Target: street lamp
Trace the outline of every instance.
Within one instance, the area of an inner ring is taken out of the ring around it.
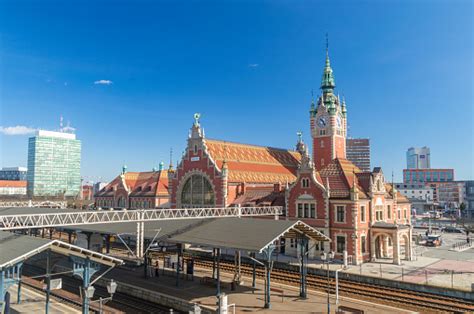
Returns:
[[[90,303],[97,302],[99,302],[99,313],[102,314],[103,312],[103,305],[107,302],[111,300],[112,300],[114,294],[115,294],[117,288],[117,284],[112,278],[107,285],[107,290],[110,295],[109,297],[105,298],[100,297],[98,300],[91,301]],[[86,297],[90,299],[92,298],[94,293],[95,289],[92,285],[86,289]],[[93,289],[91,294],[89,297],[88,290],[92,288]]]
[[[330,251],[329,253],[324,253],[326,252],[321,253],[321,259],[323,262],[323,263],[327,264],[327,304],[328,314],[330,313],[330,283],[329,268],[329,264],[334,257],[335,256],[334,252]]]

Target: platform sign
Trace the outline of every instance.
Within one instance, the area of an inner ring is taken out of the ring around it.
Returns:
[[[50,284],[51,290],[58,290],[62,289],[62,278],[57,278],[59,279],[52,279],[50,280]]]

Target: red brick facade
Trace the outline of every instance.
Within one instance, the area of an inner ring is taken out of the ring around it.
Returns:
[[[122,174],[118,176],[95,195],[95,203],[96,207],[107,208],[125,208],[132,209],[155,208],[164,208],[169,207],[168,178],[168,172],[164,170],[160,170],[148,172],[127,172],[125,166]]]
[[[309,257],[318,257],[324,251],[335,251],[337,258],[342,258],[347,251],[348,261],[357,264],[379,257],[392,257],[397,264],[401,255],[400,244],[404,242],[408,245],[411,232],[409,202],[386,181],[380,167],[364,173],[346,158],[347,114],[345,101],[334,95],[333,91],[335,84],[327,58],[322,87],[323,92],[316,104],[312,103],[310,113],[310,125],[313,147],[312,159],[306,146],[300,138],[295,151],[206,139],[197,116],[190,133],[185,153],[176,170],[170,169],[168,175],[171,207],[231,206],[235,205],[250,206],[280,205],[285,207],[285,219],[300,219],[331,237],[331,243],[310,243]],[[293,241],[287,241],[284,249],[286,254],[297,254],[297,244]],[[409,251],[405,258],[411,258]]]

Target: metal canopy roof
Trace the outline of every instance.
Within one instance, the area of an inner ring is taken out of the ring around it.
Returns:
[[[330,241],[330,239],[316,229],[300,221],[290,220],[281,220],[250,218],[219,218],[215,219],[197,219],[177,221],[177,220],[145,222],[145,238],[150,239],[155,238],[156,233],[160,230],[156,239],[170,242],[191,244],[219,248],[230,248],[255,252],[260,252],[275,241],[282,237],[289,238],[295,238],[299,235],[305,235],[309,238],[316,241]],[[93,232],[105,234],[125,234],[136,235],[137,227],[135,222],[125,222],[127,223],[104,224],[68,226],[66,229],[80,230],[88,232]]]
[[[30,207],[3,207],[5,208],[0,208],[0,215],[14,215],[35,214],[60,213],[63,212],[75,212],[80,211],[80,209],[60,208],[52,208]]]
[[[196,225],[212,221],[212,219],[191,219],[187,220],[178,220],[154,221],[144,222],[145,230],[145,238],[149,239],[153,239],[158,231],[160,231],[157,237],[159,239],[164,237],[168,237],[178,232],[182,232],[191,228]],[[137,228],[137,222],[120,222],[122,223],[85,225],[76,225],[63,227],[64,230],[75,230],[80,231],[114,235],[119,234],[127,234],[136,236]]]
[[[89,257],[92,261],[110,266],[114,266],[118,264],[123,264],[122,260],[75,246],[58,240],[51,240],[16,234],[8,232],[0,232],[0,271],[7,267],[12,266],[19,262],[23,261],[45,250],[50,249],[55,252],[65,255],[72,255],[84,258]]]
[[[218,219],[196,227],[188,231],[171,237],[169,241],[173,242],[184,243],[220,248],[229,248],[260,253],[275,241],[282,237],[289,238],[294,238],[298,236],[303,235],[315,241],[331,241],[328,237],[312,227],[300,221],[260,219],[247,219],[230,218],[226,219]]]

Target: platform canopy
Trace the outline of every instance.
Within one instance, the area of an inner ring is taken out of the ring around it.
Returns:
[[[1,207],[0,210],[0,215],[14,215],[37,214],[43,214],[65,212],[75,212],[80,211],[79,209],[63,208],[56,208],[36,207]]]
[[[260,252],[275,241],[281,238],[295,238],[302,235],[314,241],[330,241],[329,238],[316,229],[301,221],[293,220],[279,220],[256,218],[219,218],[215,219],[196,219],[177,221],[177,220],[145,222],[145,238],[174,243],[184,243],[209,247],[235,249],[253,252]],[[69,226],[66,229],[105,234],[127,234],[135,237],[137,229],[135,222],[124,223]]]
[[[305,236],[310,239],[316,241],[330,241],[330,239],[319,231],[301,221],[290,220],[250,219],[227,218],[229,219],[217,219],[205,224],[196,227],[188,231],[171,237],[169,241],[174,242],[205,246],[217,248],[230,248],[240,250],[260,253],[270,245],[280,238],[295,238],[299,236]]]
[[[60,254],[70,256],[75,256],[83,258],[88,258],[92,261],[109,266],[113,266],[123,264],[122,260],[105,255],[57,240],[51,240],[1,231],[0,234],[0,271],[10,267],[48,249]]]

